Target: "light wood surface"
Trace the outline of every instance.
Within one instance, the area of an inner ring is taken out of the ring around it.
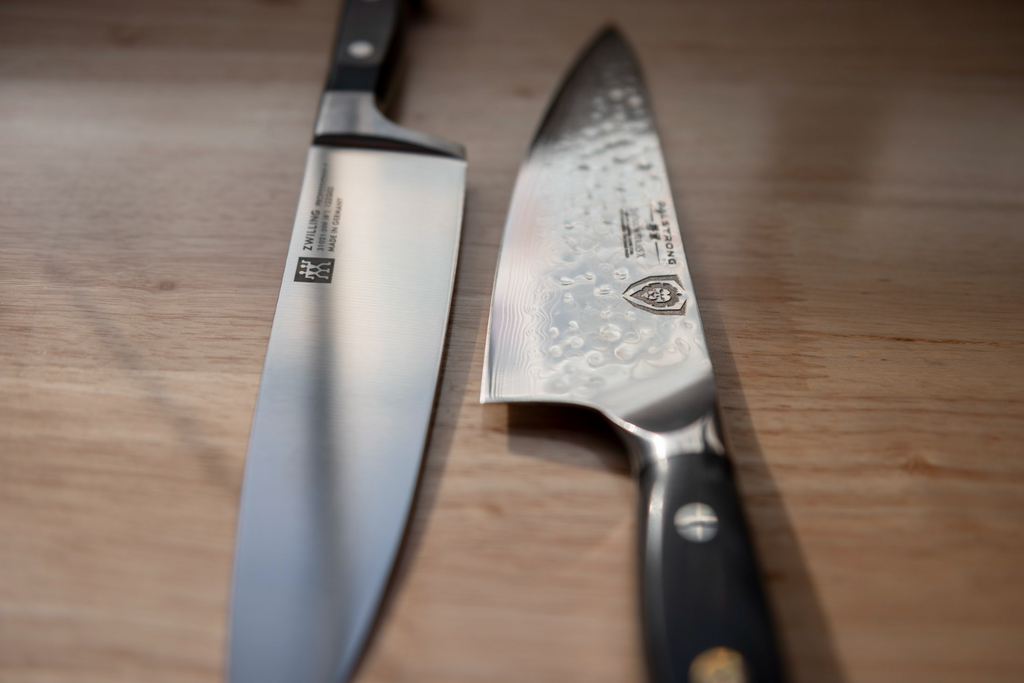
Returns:
[[[363,683],[643,681],[634,574],[634,488],[622,450],[601,423],[585,413],[477,405],[486,315],[501,228],[519,162],[549,95],[576,53],[604,22],[618,21],[634,43],[647,73],[720,387],[722,408],[794,682],[1007,683],[1024,679],[1024,6],[1012,2],[438,1],[411,33],[401,123],[465,143],[470,157],[468,199],[449,346],[435,425],[408,544],[359,679]],[[336,12],[335,2],[9,0],[0,6],[0,682],[217,682],[221,674],[234,525],[249,424]]]

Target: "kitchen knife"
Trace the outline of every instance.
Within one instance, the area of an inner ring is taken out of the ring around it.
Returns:
[[[715,383],[648,96],[636,60],[620,33],[610,28],[594,41],[570,72],[550,106],[520,170],[507,219],[493,292],[481,401],[569,403],[595,408],[614,424],[627,445],[640,485],[641,600],[649,674],[656,683],[776,683],[783,678],[770,616],[717,416]]]
[[[344,6],[335,50],[308,157],[255,410],[243,482],[230,613],[229,676],[234,683],[334,683],[351,678],[378,611],[409,516],[434,403],[458,251],[466,169],[462,146],[400,127],[384,117],[376,105],[392,88],[405,6],[403,0],[348,0]]]

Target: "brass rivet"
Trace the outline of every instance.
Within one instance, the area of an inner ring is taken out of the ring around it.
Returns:
[[[704,651],[692,661],[689,674],[691,683],[747,683],[748,679],[745,665],[742,656],[737,651],[724,647],[716,647]]]

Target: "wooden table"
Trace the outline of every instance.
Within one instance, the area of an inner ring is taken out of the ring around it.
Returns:
[[[1013,3],[522,0],[438,1],[410,35],[411,62],[399,118],[406,125],[466,143],[470,159],[467,211],[443,385],[411,535],[359,682],[642,682],[634,574],[634,489],[621,448],[602,424],[586,413],[477,405],[486,315],[501,228],[519,162],[550,94],[578,50],[607,20],[622,24],[646,66],[720,387],[722,409],[795,682],[1010,682],[1024,679],[1024,6]],[[336,12],[334,0],[297,2],[9,0],[0,7],[0,682],[214,682],[221,676],[236,507],[251,415]]]

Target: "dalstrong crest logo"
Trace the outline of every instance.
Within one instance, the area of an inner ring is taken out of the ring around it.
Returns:
[[[300,257],[297,266],[294,281],[299,282],[309,282],[329,284],[332,280],[334,263],[335,259],[329,258],[316,258]]]
[[[623,298],[633,306],[652,313],[662,315],[685,315],[687,296],[678,277],[674,274],[666,276],[651,276],[634,283],[623,293]]]

